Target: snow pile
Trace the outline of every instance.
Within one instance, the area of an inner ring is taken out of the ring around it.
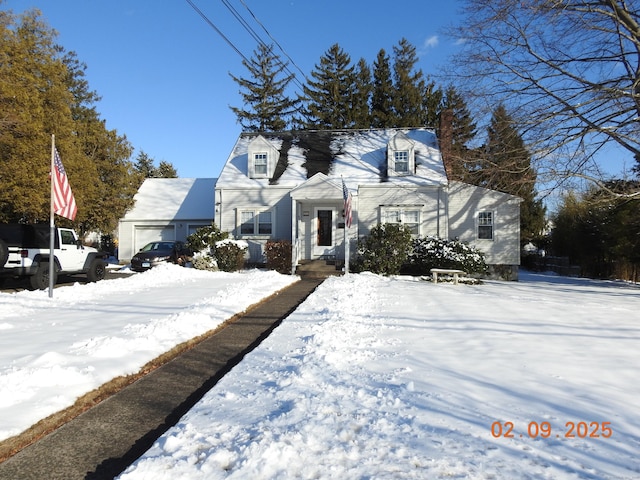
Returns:
[[[640,477],[640,430],[639,385],[640,289],[625,284],[522,274],[520,283],[490,282],[474,286],[426,283],[409,278],[392,279],[365,274],[329,279],[217,385],[120,478],[124,479],[365,478],[628,479]]]

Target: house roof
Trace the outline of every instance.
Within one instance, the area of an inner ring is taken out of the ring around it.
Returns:
[[[420,128],[399,129],[339,130],[313,130],[282,132],[245,132],[240,135],[223,168],[217,183],[218,188],[253,188],[271,185],[279,185],[294,188],[320,172],[330,179],[343,179],[350,189],[356,190],[358,185],[387,182],[397,184],[447,184],[447,178],[436,136],[432,129]],[[409,176],[387,177],[387,145],[400,132],[415,142],[416,168],[415,174]],[[250,178],[248,174],[248,146],[259,134],[280,151],[280,157],[272,179]]]
[[[125,214],[123,221],[140,220],[206,219],[213,219],[215,178],[147,178],[143,183],[134,197],[134,207]]]

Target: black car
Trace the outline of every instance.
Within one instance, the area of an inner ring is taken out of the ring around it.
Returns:
[[[146,244],[139,252],[135,254],[131,260],[131,269],[137,272],[141,272],[163,263],[172,263],[184,265],[192,254],[187,248],[183,242],[177,241],[157,241]]]

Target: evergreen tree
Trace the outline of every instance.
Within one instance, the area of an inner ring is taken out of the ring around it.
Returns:
[[[156,178],[177,178],[178,176],[177,171],[171,163],[163,160],[159,162],[159,166],[156,170]]]
[[[140,185],[145,178],[177,178],[178,176],[177,171],[171,163],[166,161],[160,161],[158,167],[155,166],[155,161],[145,152],[141,150],[136,158],[136,162],[134,167],[135,171],[139,178]]]
[[[31,11],[15,18],[10,12],[0,11],[0,96],[2,124],[0,132],[0,177],[2,181],[0,192],[0,221],[46,221],[49,217],[49,178],[51,143],[51,134],[56,134],[60,151],[72,151],[70,141],[73,125],[70,109],[73,102],[73,96],[66,87],[66,69],[58,54],[58,50],[54,42],[55,33],[39,19],[37,11]],[[76,170],[76,159],[62,156],[69,178],[73,180]]]
[[[479,173],[482,186],[521,197],[523,201],[521,205],[521,242],[525,244],[538,238],[545,225],[545,210],[540,199],[536,200],[535,184],[537,176],[531,164],[531,157],[519,132],[515,129],[513,120],[503,105],[499,105],[494,111],[488,129],[488,138],[483,157],[482,168]]]
[[[444,95],[441,89],[436,86],[435,82],[431,81],[426,84],[426,87],[424,93],[422,106],[424,114],[423,125],[434,128],[437,128],[438,124],[439,124],[440,112],[442,108],[443,97]]]
[[[231,75],[234,81],[238,83],[245,107],[250,109],[230,107],[237,117],[238,121],[245,131],[281,131],[286,129],[290,122],[289,120],[296,109],[299,101],[290,99],[285,95],[285,91],[290,82],[294,79],[294,74],[282,75],[287,68],[288,64],[283,62],[273,51],[273,45],[260,44],[250,61],[243,60],[243,65],[248,69],[250,76],[249,80]]]
[[[376,60],[373,67],[373,86],[371,102],[371,123],[373,128],[382,128],[394,126],[394,98],[395,92],[391,73],[390,60],[384,49],[381,49],[378,53]]]
[[[600,278],[621,278],[638,282],[640,278],[640,199],[611,196],[611,193],[622,194],[637,191],[639,182],[615,180],[603,184],[601,188],[593,188],[581,195],[571,192],[564,195],[559,208],[554,217],[554,228],[552,232],[552,250],[555,255],[570,257],[571,264],[580,265],[583,275]]]
[[[477,132],[475,123],[464,99],[453,86],[449,86],[445,91],[441,109],[451,111],[451,142],[448,161],[451,166],[452,180],[456,180],[474,184],[479,182],[473,177],[478,171],[479,167],[477,157],[477,152],[470,149],[469,144],[474,138]]]
[[[371,127],[371,117],[369,107],[369,103],[372,91],[371,78],[371,71],[367,63],[364,59],[360,59],[356,67],[354,77],[355,82],[351,112],[354,128],[361,128],[365,129]]]
[[[303,86],[307,103],[305,111],[306,120],[305,127],[310,128],[338,129],[354,127],[354,123],[350,109],[355,93],[355,73],[350,57],[338,44],[334,44],[320,59],[320,64],[316,65],[310,76],[316,80],[308,80],[308,85]]]
[[[415,127],[424,125],[427,117],[425,110],[423,97],[427,90],[426,84],[421,70],[415,71],[415,66],[418,60],[415,47],[403,38],[394,49],[394,83],[395,87],[394,106],[395,117],[394,126],[399,127]]]
[[[154,160],[145,152],[141,150],[138,155],[136,159],[135,168],[136,172],[140,175],[142,179],[148,178],[152,178],[156,177],[156,168],[154,165]]]
[[[66,53],[63,48],[55,43],[56,33],[41,20],[39,11],[32,10],[18,16],[6,11],[0,12],[0,88],[0,175],[3,183],[0,192],[0,221],[48,222],[50,211],[49,171],[50,167],[51,135],[55,134],[55,145],[61,157],[78,206],[78,214],[74,222],[58,217],[56,224],[72,224],[81,231],[91,230],[112,231],[131,204],[137,187],[130,163],[131,147],[125,138],[106,128],[104,121],[100,119],[94,105],[99,98],[89,87],[84,75],[86,66],[78,60],[73,52]]]

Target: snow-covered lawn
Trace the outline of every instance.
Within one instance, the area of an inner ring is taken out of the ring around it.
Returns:
[[[51,299],[46,291],[0,293],[0,441],[21,432],[38,421],[73,404],[77,398],[118,376],[136,373],[148,362],[181,343],[207,332],[254,303],[297,280],[293,277],[257,270],[238,273],[209,272],[167,265],[127,278],[101,281],[97,283],[56,288]]]
[[[640,364],[640,290],[616,283],[527,275],[518,283],[490,282],[477,286],[436,285],[410,279],[391,279],[366,274],[328,280],[262,344],[205,396],[202,401],[120,478],[124,479],[311,478],[497,478],[501,479],[640,478],[640,384],[637,380]]]
[[[640,479],[640,288],[623,283],[523,274],[520,282],[487,281],[481,285],[434,284],[410,278],[389,278],[362,274],[328,279],[255,350],[217,384],[187,415],[122,475],[121,479],[196,479],[355,478]],[[185,339],[234,314],[245,289],[259,295],[280,288],[292,278],[259,271],[238,274],[208,273],[181,269],[167,273],[160,270],[101,284],[58,288],[52,302],[43,291],[0,295],[1,350],[0,421],[3,432],[16,431],[29,425],[17,424],[12,415],[38,409],[45,398],[32,385],[62,383],[46,387],[48,397],[67,397],[67,389],[90,390],[87,379],[100,376],[97,382],[134,370],[145,362],[137,352],[126,353],[134,343],[167,350],[177,334],[171,330],[201,323],[205,326],[180,333]],[[186,299],[181,293],[193,290],[198,294]],[[109,321],[120,325],[108,332]],[[66,333],[46,342],[56,332]]]

